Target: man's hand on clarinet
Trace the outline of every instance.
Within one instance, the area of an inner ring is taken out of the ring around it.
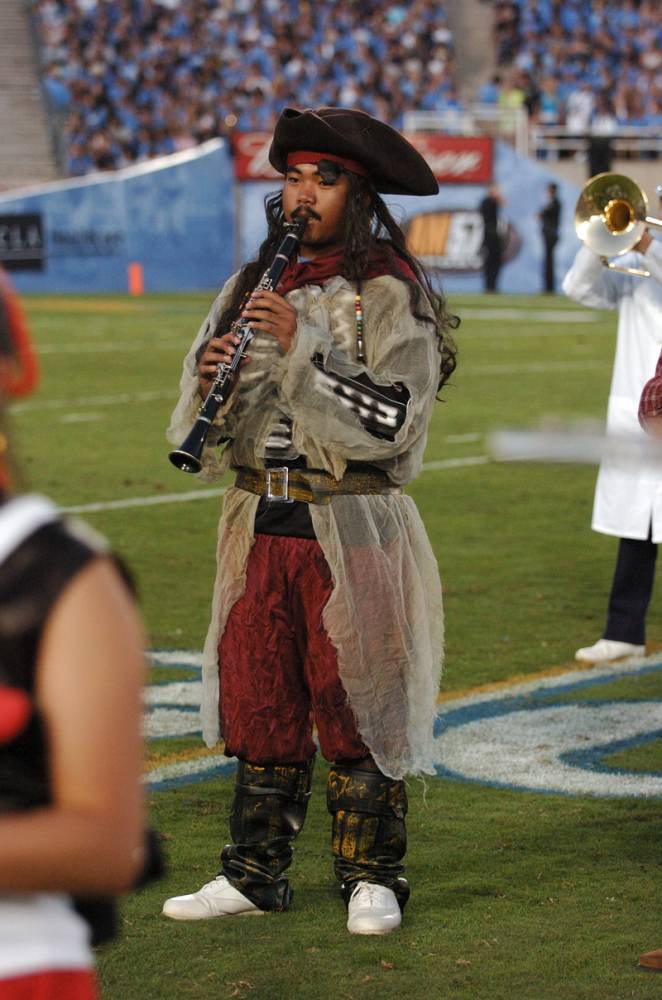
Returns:
[[[206,380],[214,380],[219,364],[230,364],[241,338],[232,330],[220,337],[214,337],[209,340],[198,366],[200,378]],[[243,367],[251,358],[246,357],[241,361],[239,367]]]
[[[219,364],[230,364],[241,338],[234,331],[229,331],[221,337],[214,337],[209,340],[198,365],[198,369],[200,384],[200,389],[203,396],[207,395],[211,384],[217,373]],[[244,367],[251,359],[247,357],[240,362],[239,368]]]
[[[260,330],[276,338],[283,351],[287,352],[291,346],[297,327],[297,314],[295,309],[278,293],[270,291],[256,291],[249,300],[241,316],[248,319],[253,329]]]

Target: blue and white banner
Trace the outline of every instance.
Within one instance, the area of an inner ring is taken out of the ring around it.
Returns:
[[[569,269],[580,245],[574,230],[574,212],[580,189],[577,185],[561,181],[541,163],[523,157],[507,144],[495,143],[493,183],[500,188],[504,202],[501,214],[506,235],[505,261],[499,279],[499,288],[501,292],[535,294],[544,290],[544,250],[538,214],[547,202],[547,185],[556,182],[561,206],[560,234],[555,253],[557,285]],[[475,293],[483,290],[481,247],[484,227],[478,208],[489,184],[442,184],[438,194],[428,197],[386,196],[385,200],[396,220],[410,237],[414,224],[428,222],[433,241],[439,244],[438,249],[421,254],[422,261],[438,277],[445,291]],[[239,235],[237,264],[253,256],[265,234],[263,202],[266,195],[278,189],[278,181],[245,182],[240,188],[237,221]]]
[[[13,281],[20,292],[71,292],[75,293],[127,291],[129,264],[138,264],[142,267],[145,291],[175,291],[217,288],[232,270],[234,254],[234,178],[226,141],[217,139],[191,150],[113,172],[105,172],[0,195],[0,256],[12,269]],[[12,263],[32,249],[33,268],[14,270]],[[40,247],[27,246],[28,236],[39,233]],[[32,219],[31,229],[25,220]]]
[[[129,264],[141,265],[145,291],[182,291],[217,288],[242,263],[253,256],[265,234],[264,197],[279,188],[279,181],[236,181],[228,142],[216,138],[197,148],[124,169],[7,193],[0,196],[0,259],[13,268],[16,287],[24,292],[126,292]],[[546,201],[548,183],[556,181],[562,208],[560,238],[556,250],[557,273],[561,278],[570,265],[579,245],[574,231],[573,216],[579,188],[559,180],[541,164],[522,157],[508,145],[496,143],[493,176],[504,197],[502,215],[507,235],[506,259],[499,282],[500,291],[533,294],[543,289],[543,246],[538,215]],[[445,289],[451,292],[479,292],[483,286],[481,267],[482,220],[477,209],[487,189],[487,184],[443,184],[439,194],[425,198],[391,196],[386,199],[396,219],[411,236],[416,228],[429,249],[421,258],[438,275]]]

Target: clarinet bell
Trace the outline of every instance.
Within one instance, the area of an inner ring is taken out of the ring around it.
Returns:
[[[201,457],[210,422],[208,419],[198,417],[190,433],[179,448],[169,453],[169,459],[173,465],[182,471],[193,474],[201,471],[202,466]]]
[[[186,452],[182,449],[178,449],[169,453],[169,458],[172,464],[181,471],[193,474],[200,472],[202,466],[200,460],[195,456]]]

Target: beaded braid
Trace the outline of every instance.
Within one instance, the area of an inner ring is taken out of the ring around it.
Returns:
[[[357,282],[357,290],[355,298],[355,311],[356,333],[356,348],[357,360],[361,362],[365,362],[365,358],[363,337],[363,311],[362,306],[361,283]]]
[[[356,282],[360,294],[359,283],[368,270],[370,245],[378,242],[381,250],[391,255],[394,262],[398,258],[408,264],[418,280],[402,279],[409,287],[412,314],[421,321],[433,324],[438,338],[441,363],[438,390],[446,383],[455,369],[457,351],[451,332],[459,326],[459,318],[448,312],[444,296],[433,289],[429,275],[421,263],[408,250],[405,236],[372,184],[368,179],[346,172],[349,184],[345,225],[345,248],[342,272],[347,279]],[[424,308],[423,299],[432,308],[434,320]]]

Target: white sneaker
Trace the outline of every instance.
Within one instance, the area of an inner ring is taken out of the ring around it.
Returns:
[[[401,922],[401,912],[395,895],[391,889],[375,883],[359,881],[351,895],[348,906],[348,915],[347,928],[350,933],[368,935],[383,935],[397,928]]]
[[[601,638],[594,645],[578,649],[574,659],[585,662],[598,663],[608,662],[626,657],[645,655],[645,645],[638,645],[609,639]]]
[[[204,885],[195,893],[170,898],[164,903],[162,911],[164,915],[176,920],[197,920],[234,915],[259,915],[264,912],[231,885],[225,876],[221,875]]]

